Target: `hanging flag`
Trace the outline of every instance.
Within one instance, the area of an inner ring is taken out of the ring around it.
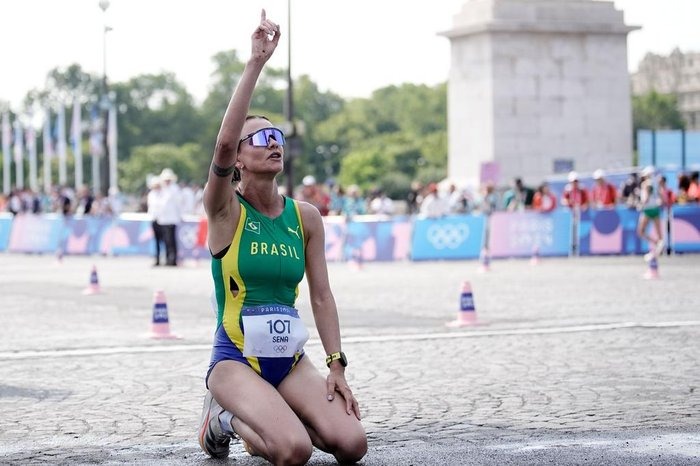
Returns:
[[[81,106],[78,98],[76,97],[73,103],[73,109],[71,127],[71,141],[75,164],[75,186],[76,192],[83,184],[83,171],[82,148],[82,131],[81,110]]]
[[[50,193],[52,184],[51,161],[53,157],[53,143],[51,135],[51,114],[50,110],[47,106],[45,109],[45,117],[43,131],[43,156],[44,178],[44,191],[47,195]]]
[[[67,148],[66,137],[65,116],[65,112],[63,104],[59,104],[56,120],[56,133],[55,137],[56,141],[56,148],[59,164],[59,184],[63,186],[66,184],[66,164]]]
[[[21,123],[18,119],[15,119],[14,126],[14,160],[16,164],[20,164],[22,162],[24,154],[24,144],[23,129]]]
[[[90,117],[90,151],[91,155],[97,157],[102,156],[104,152],[103,141],[103,136],[101,119],[99,113],[99,109],[97,105],[95,105],[91,108]]]
[[[110,184],[110,188],[118,189],[117,173],[117,163],[118,159],[117,144],[117,116],[116,105],[110,105],[108,116],[108,131],[107,138],[109,154],[109,167],[110,171],[109,176]]]
[[[3,193],[7,196],[11,190],[11,181],[10,177],[11,157],[10,153],[11,139],[12,135],[8,113],[4,112],[2,116],[2,141],[3,163]]]
[[[30,122],[25,134],[27,150],[29,161],[29,183],[30,189],[34,192],[38,192],[37,177],[37,157],[36,136],[36,132],[32,124]],[[30,117],[30,121],[34,120]]]
[[[53,140],[51,132],[51,112],[48,106],[45,110],[45,120],[44,122],[42,139],[44,152],[44,157],[49,160],[54,157],[53,144]]]
[[[24,189],[24,163],[23,159],[24,155],[24,142],[22,126],[21,122],[17,119],[14,120],[14,156],[16,172],[16,179],[15,184],[18,189]]]

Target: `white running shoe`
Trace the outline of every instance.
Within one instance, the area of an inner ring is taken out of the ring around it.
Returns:
[[[222,430],[218,416],[224,410],[218,404],[209,391],[207,391],[204,402],[198,435],[200,446],[205,453],[212,458],[219,459],[227,458],[229,454],[229,446],[231,438]]]
[[[654,252],[655,252],[656,256],[660,256],[663,252],[665,247],[665,244],[663,240],[659,240],[656,244]]]
[[[647,262],[651,262],[654,257],[655,257],[653,252],[651,251],[644,255],[644,260]]]

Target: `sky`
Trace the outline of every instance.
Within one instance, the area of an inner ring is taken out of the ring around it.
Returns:
[[[259,22],[260,8],[266,8],[268,18],[280,23],[283,36],[269,66],[286,68],[289,31],[286,0],[112,0],[104,13],[96,0],[0,0],[0,54],[4,63],[0,70],[0,102],[6,101],[15,111],[30,88],[44,88],[47,72],[55,67],[64,68],[78,62],[84,70],[101,75],[103,71],[103,33],[105,23],[112,29],[106,36],[106,71],[110,81],[123,81],[142,73],[173,72],[199,102],[206,96],[213,68],[211,57],[220,51],[236,49],[242,58],[247,58],[250,48],[250,35]],[[385,86],[412,83],[433,85],[447,80],[450,66],[450,41],[438,34],[451,28],[454,17],[469,0],[354,0],[350,1],[318,0],[291,0],[291,71],[293,77],[306,74],[324,91],[332,91],[346,98],[369,96],[372,91]],[[700,0],[614,0],[615,7],[624,11],[626,24],[643,26],[628,37],[628,64],[631,72],[647,52],[667,54],[677,46],[684,51],[700,51],[700,35],[697,22],[700,17]]]

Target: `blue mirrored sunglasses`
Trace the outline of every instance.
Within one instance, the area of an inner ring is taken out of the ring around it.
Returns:
[[[263,128],[254,132],[249,134],[240,140],[239,144],[247,140],[249,141],[249,144],[255,147],[268,147],[270,139],[274,139],[279,146],[284,146],[285,142],[284,134],[279,128],[270,127],[272,128]]]

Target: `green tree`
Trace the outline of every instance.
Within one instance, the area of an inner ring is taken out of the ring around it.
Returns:
[[[26,108],[40,107],[46,104],[52,105],[56,103],[62,103],[67,106],[71,105],[74,97],[78,97],[82,102],[97,101],[99,97],[102,84],[102,78],[95,74],[89,73],[83,70],[79,64],[71,64],[65,69],[58,67],[51,70],[47,73],[46,84],[43,89],[34,89],[29,91],[25,97],[24,102]]]
[[[356,183],[366,188],[376,186],[399,193],[407,191],[411,179],[444,178],[447,163],[446,108],[446,86],[442,84],[434,87],[406,84],[399,87],[391,86],[375,91],[370,99],[356,99],[347,103],[341,110],[320,124],[316,133],[317,141],[321,147],[338,146],[334,169],[339,166],[341,183]],[[367,157],[366,153],[372,153],[381,160],[381,170],[358,166],[363,163],[376,163]],[[401,173],[403,177],[387,176],[391,173]]]
[[[673,94],[662,94],[652,91],[646,94],[632,97],[633,127],[633,140],[635,151],[637,147],[637,136],[638,130],[645,129],[657,130],[662,129],[684,129],[685,125],[681,114],[678,108],[677,96]]]
[[[202,119],[192,97],[182,83],[178,81],[173,73],[139,75],[125,82],[115,84],[110,88],[116,93],[116,100],[119,110],[119,144],[120,158],[128,160],[131,156],[135,147],[156,144],[169,144],[180,145],[197,141],[200,137],[203,127]]]
[[[197,157],[202,151],[200,145],[189,143],[181,146],[170,144],[156,144],[148,146],[142,146],[134,148],[132,158],[119,164],[119,174],[121,182],[121,188],[126,192],[135,193],[143,191],[146,187],[146,179],[148,174],[158,175],[164,168],[169,167],[178,175],[180,181],[192,181],[201,182],[205,179],[207,172],[197,161]]]
[[[382,175],[390,170],[391,166],[391,161],[387,158],[379,147],[369,147],[351,152],[342,160],[339,181],[340,184],[346,186],[352,184],[358,184],[364,191],[375,186],[376,182]]]

